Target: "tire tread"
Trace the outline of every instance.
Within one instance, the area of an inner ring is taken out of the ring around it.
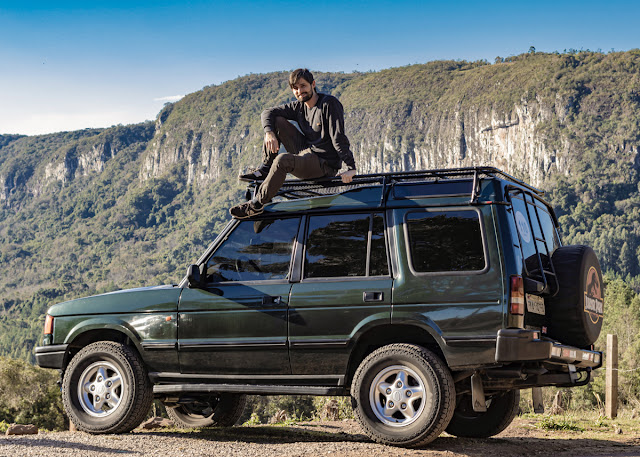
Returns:
[[[352,382],[352,403],[356,418],[368,436],[378,443],[412,448],[421,447],[436,439],[446,428],[453,415],[455,407],[455,387],[450,372],[444,363],[432,352],[421,346],[403,343],[397,343],[381,347],[367,356],[358,368]],[[426,431],[419,430],[414,436],[402,437],[395,439],[381,436],[369,423],[369,419],[357,405],[358,391],[369,368],[376,363],[378,357],[388,356],[395,354],[409,355],[415,357],[433,370],[437,379],[441,384],[441,391],[444,395],[440,395],[440,412],[435,423]]]

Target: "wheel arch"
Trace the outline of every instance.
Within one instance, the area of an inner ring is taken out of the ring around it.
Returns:
[[[414,344],[422,346],[434,352],[445,364],[447,363],[445,355],[441,347],[441,339],[437,334],[434,329],[416,325],[406,324],[382,324],[369,329],[358,337],[354,345],[349,358],[347,375],[345,379],[345,387],[349,388],[358,367],[364,358],[378,348],[391,344],[399,343]]]
[[[137,333],[127,327],[125,322],[107,322],[97,319],[92,319],[79,324],[70,331],[65,342],[68,346],[63,365],[64,369],[75,355],[83,348],[90,344],[100,341],[111,341],[121,343],[131,347],[141,357],[143,353]]]

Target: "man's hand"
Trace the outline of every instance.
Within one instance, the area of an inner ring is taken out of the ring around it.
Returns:
[[[343,183],[347,184],[351,182],[353,178],[356,174],[357,173],[355,169],[351,170],[347,170],[346,172],[337,175],[341,177]]]
[[[275,133],[271,131],[267,132],[265,132],[264,142],[266,147],[268,151],[274,154],[277,154],[279,150],[280,145]]]

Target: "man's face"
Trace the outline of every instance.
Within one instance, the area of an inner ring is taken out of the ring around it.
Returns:
[[[315,80],[311,84],[303,78],[299,78],[297,82],[292,86],[292,91],[297,100],[301,102],[305,102],[309,100],[313,97],[314,93],[315,85]]]

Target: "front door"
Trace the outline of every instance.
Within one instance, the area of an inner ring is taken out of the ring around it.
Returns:
[[[182,373],[209,374],[225,377],[257,375],[290,374],[287,341],[287,310],[290,288],[289,275],[292,251],[299,224],[299,217],[256,221],[242,221],[235,227],[206,260],[205,285],[198,289],[185,288],[179,306],[179,354]]]

